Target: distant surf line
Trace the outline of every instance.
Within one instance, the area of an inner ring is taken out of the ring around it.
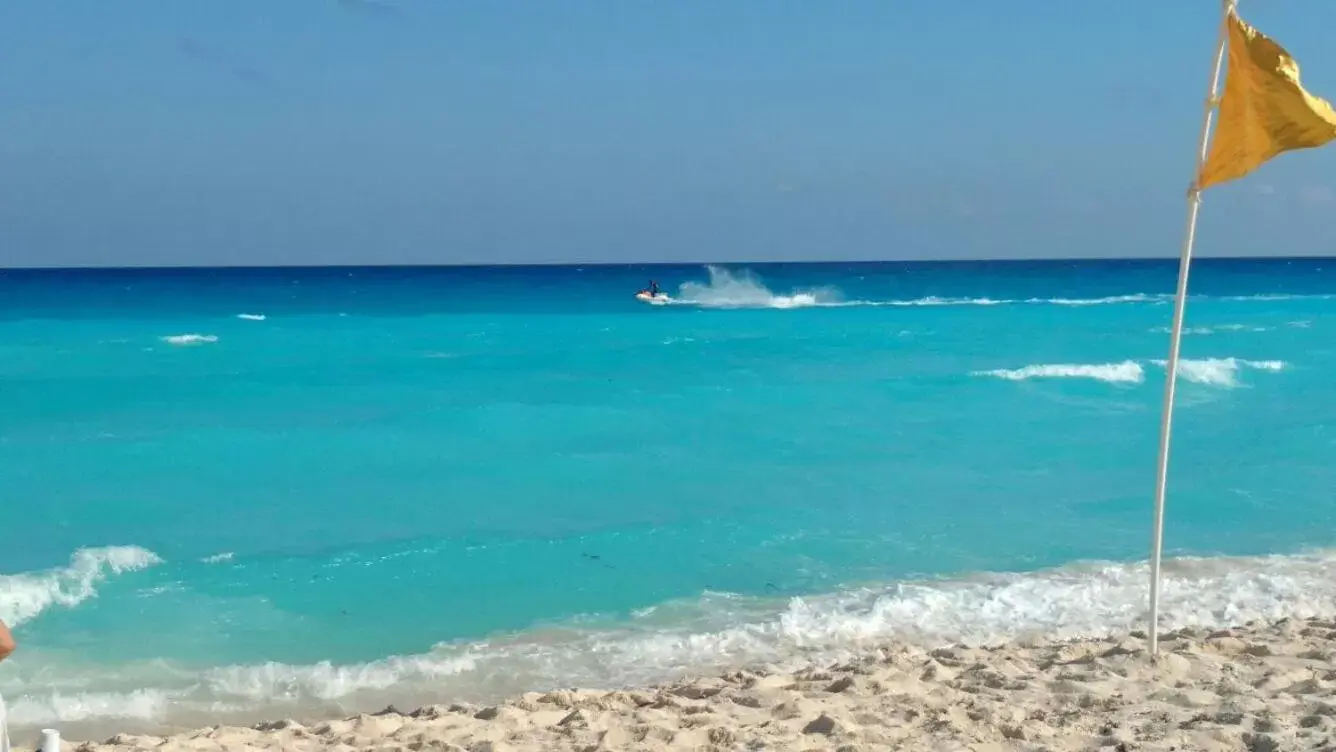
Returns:
[[[689,281],[681,284],[677,295],[667,299],[666,305],[718,309],[778,309],[870,307],[928,307],[1050,305],[1075,307],[1128,304],[1166,305],[1173,301],[1173,294],[1131,293],[1089,298],[1046,297],[1010,298],[925,296],[911,299],[846,299],[838,288],[831,286],[796,288],[786,294],[772,291],[749,270],[732,271],[718,266],[707,266],[708,282]],[[1272,302],[1290,300],[1326,300],[1336,296],[1321,294],[1309,295],[1260,294],[1228,296],[1189,296],[1193,299],[1239,302]]]

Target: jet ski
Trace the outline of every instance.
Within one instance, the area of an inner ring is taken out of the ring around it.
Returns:
[[[660,305],[668,303],[670,300],[669,296],[661,292],[655,293],[648,289],[643,289],[637,292],[635,296],[637,300],[651,304]]]
[[[668,303],[670,299],[666,294],[661,292],[658,283],[654,280],[650,280],[648,286],[640,290],[636,294],[636,299],[647,303],[660,305]]]

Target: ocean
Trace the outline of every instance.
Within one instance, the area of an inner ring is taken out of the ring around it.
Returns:
[[[833,659],[889,639],[985,643],[1034,635],[1083,636],[1144,628],[1155,454],[1176,261],[1039,262],[431,268],[0,271],[0,617],[15,627],[21,650],[0,671],[15,736],[54,725],[70,736],[288,717],[311,718],[433,702],[483,702],[537,688],[625,686],[738,667]],[[1170,479],[1164,626],[1223,625],[1287,616],[1336,614],[1336,260],[1201,260],[1194,266]],[[632,298],[653,277],[673,299],[656,307]]]

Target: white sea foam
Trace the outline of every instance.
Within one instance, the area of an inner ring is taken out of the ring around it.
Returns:
[[[1186,335],[1211,335],[1223,332],[1241,332],[1258,333],[1272,331],[1271,327],[1242,324],[1223,324],[1212,327],[1208,326],[1186,327],[1181,331]],[[1172,331],[1169,326],[1153,327],[1152,332],[1166,335]]]
[[[1169,294],[1131,293],[1090,298],[1044,297],[1033,297],[1021,299],[998,299],[983,297],[947,297],[929,296],[917,299],[897,300],[856,300],[838,304],[844,305],[893,306],[986,306],[1009,305],[1053,305],[1078,307],[1087,306],[1135,304],[1165,305],[1173,302],[1174,296]],[[1268,295],[1219,297],[1207,296],[1192,296],[1192,300],[1224,300],[1234,302],[1269,302],[1287,300],[1316,299],[1327,299],[1333,296],[1321,295]]]
[[[985,297],[951,297],[929,296],[913,299],[871,300],[857,300],[839,304],[841,305],[866,306],[914,307],[927,306],[989,306],[1032,305],[1087,306],[1138,303],[1147,303],[1160,304],[1172,300],[1171,296],[1139,294],[1132,294],[1083,299],[1079,298],[1051,298],[997,299]]]
[[[1132,303],[1151,303],[1162,304],[1172,301],[1173,297],[1168,295],[1152,295],[1141,293],[1110,296],[1088,299],[1052,298],[1045,299],[1035,298],[1028,299],[1024,302],[1031,304],[1049,304],[1071,306],[1083,306]]]
[[[1271,302],[1301,300],[1327,300],[1336,298],[1336,295],[1326,294],[1254,294],[1248,295],[1224,296],[1223,300],[1239,302]]]
[[[1269,371],[1281,371],[1287,366],[1283,361],[1271,360],[1262,361],[1246,360],[1229,357],[1227,358],[1183,359],[1179,361],[1178,373],[1181,378],[1192,382],[1217,386],[1232,387],[1238,385],[1238,375],[1240,370],[1244,368]],[[1157,359],[1154,364],[1162,368],[1167,367],[1167,361]]]
[[[1033,297],[1021,299],[998,299],[983,297],[940,297],[934,296],[905,300],[854,300],[841,305],[904,306],[986,306],[1009,305],[1053,305],[1078,307],[1087,306],[1135,304],[1166,305],[1173,302],[1174,296],[1169,294],[1132,293],[1089,298],[1046,297]],[[1217,297],[1208,296],[1192,296],[1192,300],[1224,300],[1234,302],[1270,302],[1286,300],[1315,299],[1326,299],[1333,296],[1321,295],[1269,295]]]
[[[472,649],[465,649],[457,655],[438,653],[390,657],[382,660],[358,664],[337,665],[327,661],[312,665],[293,665],[273,663],[251,666],[231,666],[209,670],[201,677],[212,693],[223,697],[261,702],[283,697],[306,697],[323,700],[337,700],[359,691],[387,689],[407,680],[415,679],[433,681],[476,671],[479,666],[471,656]]]
[[[1016,369],[998,369],[976,372],[976,375],[991,376],[1016,381],[1038,378],[1084,378],[1113,383],[1141,383],[1144,379],[1144,371],[1141,365],[1135,361],[1130,360],[1117,363],[1091,364],[1042,364],[1030,365]]]
[[[1215,333],[1215,330],[1209,327],[1184,327],[1181,334],[1188,335],[1210,335]],[[1171,332],[1170,327],[1153,327],[1150,332],[1160,334],[1167,334]]]
[[[687,282],[680,285],[678,297],[671,299],[672,303],[714,308],[767,308],[786,309],[840,304],[839,291],[830,288],[796,291],[786,295],[772,292],[752,274],[745,270],[735,273],[721,267],[707,266],[710,279],[708,283]]]
[[[850,304],[857,305],[888,306],[899,307],[941,306],[990,306],[1012,304],[1018,301],[1006,300],[996,300],[988,298],[946,298],[935,296],[928,296],[922,298],[906,300],[870,301],[854,301]]]
[[[706,267],[710,278],[708,283],[687,282],[681,285],[678,296],[670,300],[671,304],[716,308],[766,308],[785,309],[815,307],[905,307],[1035,305],[1043,304],[1077,306],[1130,303],[1161,303],[1173,298],[1165,295],[1129,294],[1087,299],[1056,298],[996,299],[985,297],[951,297],[929,296],[911,299],[867,300],[846,300],[838,289],[827,287],[793,291],[786,295],[773,292],[747,270],[736,272],[712,265]]]
[[[53,606],[73,607],[97,595],[97,588],[107,577],[146,568],[161,563],[161,559],[151,551],[133,546],[80,549],[73,554],[68,566],[37,572],[12,575],[0,575],[0,619],[11,625],[21,624],[32,619]]]
[[[237,314],[236,318],[243,320],[254,321],[263,321],[267,319],[267,316],[263,314],[258,314],[243,313]]]
[[[1034,379],[1073,378],[1091,379],[1109,383],[1138,384],[1145,380],[1144,362],[1163,368],[1167,365],[1165,360],[1136,361],[1127,360],[1122,362],[1095,364],[1034,364],[1014,369],[997,369],[977,371],[972,375],[994,377],[1014,381]],[[1233,387],[1239,385],[1238,374],[1243,369],[1282,371],[1288,366],[1285,362],[1277,360],[1247,360],[1230,357],[1226,358],[1184,359],[1179,361],[1178,375],[1185,381],[1223,387]]]
[[[172,335],[161,337],[161,340],[169,344],[180,346],[213,343],[218,342],[218,337],[214,335],[191,333],[186,334]]]
[[[221,553],[205,557],[200,559],[201,563],[211,564],[218,563],[222,563],[230,561],[234,558],[234,553],[230,552]]]
[[[134,719],[180,723],[187,717],[257,719],[278,714],[336,712],[438,701],[486,702],[528,690],[575,686],[596,688],[639,684],[748,665],[787,668],[811,660],[834,660],[885,641],[901,640],[927,646],[953,642],[991,644],[1029,636],[1060,638],[1097,637],[1145,627],[1146,564],[1095,562],[1023,574],[983,574],[950,579],[897,582],[787,600],[711,593],[694,600],[665,603],[611,629],[584,630],[579,619],[561,627],[466,643],[443,644],[423,654],[390,657],[365,663],[296,665],[273,663],[194,670],[157,661],[112,670],[90,667],[76,675],[68,668],[28,666],[20,654],[0,685],[11,702],[11,722],[24,727],[105,719]],[[1187,558],[1166,561],[1162,606],[1163,628],[1218,627],[1286,617],[1336,617],[1336,553],[1324,552],[1287,556]]]
[[[15,725],[30,724],[35,726],[52,722],[73,723],[95,720],[132,719],[151,721],[163,718],[169,702],[167,693],[157,690],[134,690],[126,692],[52,692],[40,695],[23,695],[9,701],[9,721]]]
[[[932,295],[909,299],[846,299],[838,289],[829,287],[794,291],[788,294],[774,293],[747,270],[735,271],[712,265],[707,267],[709,283],[688,282],[681,284],[678,296],[669,300],[669,304],[716,308],[764,308],[785,309],[819,307],[911,307],[1033,305],[1086,306],[1136,304],[1164,305],[1173,302],[1174,295],[1163,293],[1130,293],[1089,298],[1039,297],[1008,299]],[[1194,299],[1242,302],[1264,302],[1305,299],[1328,299],[1329,295],[1265,295],[1219,296],[1193,296]]]

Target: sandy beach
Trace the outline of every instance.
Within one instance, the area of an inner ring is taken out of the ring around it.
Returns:
[[[1252,750],[1336,749],[1336,621],[1292,619],[1225,630],[1183,630],[1163,637],[1160,661],[1149,662],[1141,635],[1069,642],[1024,641],[1000,646],[927,648],[891,643],[852,661],[782,674],[745,671],[636,690],[529,693],[497,706],[427,706],[406,713],[395,710],[305,725],[288,719],[245,727],[220,726],[164,737],[122,734],[100,743],[67,741],[68,748],[95,752],[152,749],[164,752],[255,749],[320,750],[732,750],[752,749],[809,750],[937,749],[946,750]]]

